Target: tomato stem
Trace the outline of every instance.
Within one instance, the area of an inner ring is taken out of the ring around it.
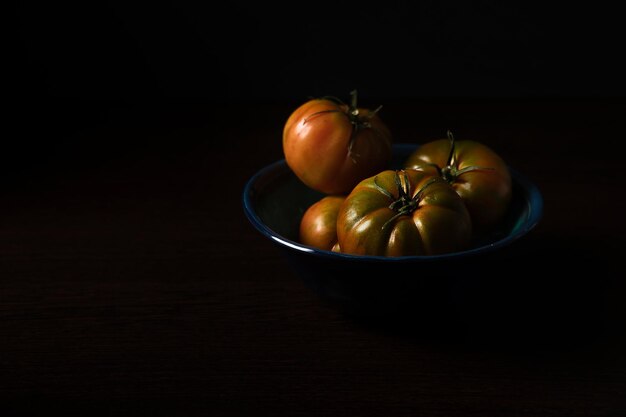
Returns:
[[[459,170],[456,163],[455,158],[455,139],[451,131],[448,128],[447,132],[447,136],[450,142],[450,151],[447,160],[446,166],[440,168],[435,165],[443,179],[449,183],[453,183],[457,180],[459,176],[465,173],[478,170],[495,170],[491,167],[469,166]]]
[[[331,109],[323,110],[313,113],[304,119],[303,122],[305,124],[313,117],[328,113],[343,112],[351,123],[352,127],[348,147],[348,154],[353,163],[357,163],[355,156],[359,156],[352,151],[356,140],[358,132],[364,129],[372,129],[376,135],[384,139],[382,135],[378,130],[373,128],[370,120],[379,112],[383,105],[379,105],[375,110],[369,112],[367,116],[361,115],[358,106],[358,94],[356,89],[350,92],[351,99],[350,101],[350,105],[348,106],[341,100],[333,96],[324,96],[319,99],[332,101],[342,107],[342,109]]]
[[[454,156],[455,150],[455,139],[451,131],[448,128],[447,132],[447,136],[450,142],[450,149],[446,164],[446,167],[450,167],[452,164]]]
[[[357,112],[356,114],[358,114],[357,106],[357,98],[358,96],[356,88],[355,90],[350,91],[351,98],[351,102],[350,107],[352,111],[356,110]]]
[[[363,129],[372,129],[376,135],[382,138],[381,134],[378,130],[373,128],[370,120],[379,112],[383,105],[379,105],[374,111],[370,111],[367,116],[361,115],[358,106],[358,94],[356,89],[350,92],[351,98],[351,103],[346,113],[352,126],[352,130],[348,147],[348,154],[353,162],[356,163],[356,160],[353,155],[353,148],[359,131]]]
[[[334,109],[328,109],[326,110],[322,110],[311,114],[303,120],[303,124],[305,124],[309,121],[308,120],[315,116],[317,116],[321,114],[328,113],[340,112],[340,110]]]
[[[436,181],[441,181],[440,177],[432,177],[420,187],[413,197],[411,197],[411,188],[408,176],[405,170],[395,171],[394,180],[398,189],[398,197],[387,207],[397,213],[383,224],[382,229],[384,229],[391,223],[402,215],[408,215],[417,209],[423,195],[425,189]],[[391,197],[391,194],[378,185],[375,177],[374,181],[376,186],[383,191],[384,194]],[[399,174],[400,171],[403,175],[402,180]]]
[[[396,198],[387,190],[379,185],[377,181],[378,176],[375,176],[373,181],[374,183],[374,185],[378,190],[389,198],[393,200]]]

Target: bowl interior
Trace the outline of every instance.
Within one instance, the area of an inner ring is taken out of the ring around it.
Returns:
[[[323,197],[322,193],[312,190],[301,182],[288,167],[284,160],[280,160],[259,171],[247,184],[243,196],[244,209],[248,218],[259,231],[279,244],[291,250],[296,250],[329,256],[354,258],[354,255],[338,254],[308,247],[298,242],[299,223],[304,213],[309,206]],[[517,171],[511,169],[513,184],[513,198],[507,215],[495,232],[472,243],[470,249],[453,254],[402,258],[436,258],[487,250],[510,243],[523,235],[536,225],[542,216],[543,202],[538,189]],[[410,154],[419,146],[415,144],[395,144],[391,169],[399,169]],[[392,260],[400,258],[373,257],[361,257],[357,258],[378,258]]]

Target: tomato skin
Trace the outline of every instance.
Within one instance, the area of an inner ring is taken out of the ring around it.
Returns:
[[[489,147],[479,142],[471,140],[454,141],[454,148],[451,165],[458,171],[471,167],[478,168],[460,174],[455,178],[450,178],[449,182],[465,202],[471,216],[474,230],[478,234],[487,233],[493,230],[503,218],[509,207],[512,196],[512,182],[510,172],[504,160]],[[404,167],[423,170],[430,173],[436,172],[440,173],[448,164],[452,144],[449,139],[438,139],[422,145],[414,151],[404,163]]]
[[[471,240],[472,226],[468,211],[460,197],[451,186],[440,177],[416,170],[407,169],[399,171],[386,170],[359,183],[347,197],[340,207],[337,220],[337,233],[342,252],[359,255],[390,256],[433,255],[458,251],[467,248]],[[402,200],[400,190],[396,183],[397,174],[410,199],[418,198],[414,210],[406,214],[399,214],[398,209],[390,207],[396,201]]]
[[[331,196],[330,195],[322,198],[310,206],[305,212],[300,222],[299,235],[299,239],[300,243],[320,249],[329,251],[340,252],[337,236],[336,221],[339,208],[345,199],[345,196]]]
[[[392,136],[390,131],[375,111],[364,108],[353,107],[325,98],[308,100],[296,109],[288,118],[283,129],[283,150],[287,164],[299,179],[308,187],[326,194],[347,194],[359,181],[385,169],[391,160],[392,152]],[[354,110],[358,110],[358,115],[354,115]]]

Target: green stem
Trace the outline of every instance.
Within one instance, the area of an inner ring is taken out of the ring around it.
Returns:
[[[455,139],[451,131],[448,128],[447,132],[447,136],[450,142],[450,151],[447,160],[446,166],[451,166],[453,161],[455,149]]]
[[[450,141],[450,152],[448,156],[447,164],[442,168],[437,168],[442,178],[449,183],[455,182],[459,176],[468,172],[479,170],[495,170],[491,167],[469,166],[459,170],[456,166],[456,162],[454,161],[455,149],[455,139],[450,130],[447,130],[447,136]]]
[[[410,214],[416,210],[426,188],[435,182],[440,181],[440,177],[432,177],[420,187],[415,196],[411,197],[411,188],[406,171],[401,170],[404,177],[404,185],[403,185],[398,171],[396,171],[394,179],[399,191],[399,198],[392,202],[388,207],[397,213],[383,224],[382,229],[384,229],[391,223],[401,216]],[[385,190],[384,194],[389,195],[390,193]]]
[[[379,185],[377,181],[377,176],[375,176],[373,181],[375,186],[378,190],[389,198],[393,200],[396,198],[388,191],[384,188]]]
[[[329,113],[340,112],[340,110],[334,109],[328,109],[326,110],[322,110],[311,114],[304,119],[303,122],[305,125],[308,121],[308,120],[315,116],[317,116],[321,114]]]
[[[350,92],[351,98],[351,104],[350,106],[351,110],[357,110],[357,114],[358,114],[357,105],[357,90],[355,89]]]
[[[358,107],[358,94],[356,89],[350,92],[351,99],[349,107],[345,113],[349,120],[352,126],[348,147],[348,154],[353,162],[356,163],[355,155],[353,151],[354,144],[356,140],[357,134],[360,130],[372,127],[370,120],[373,117],[379,112],[383,105],[378,106],[375,110],[370,112],[366,117],[360,115]],[[316,112],[304,119],[304,124],[312,117],[327,113],[342,112],[342,110],[336,109],[329,109]],[[343,106],[345,105],[341,100],[333,96],[325,96],[320,99],[326,99]],[[374,129],[374,133],[378,136],[382,138],[382,136],[378,130]]]
[[[457,178],[464,173],[479,170],[493,170],[496,168],[490,167],[473,166],[469,166],[457,171],[456,170],[455,177],[457,177]]]

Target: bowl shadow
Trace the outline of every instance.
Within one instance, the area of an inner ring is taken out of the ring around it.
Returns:
[[[373,266],[362,268],[362,276],[339,279],[333,277],[309,279],[306,272],[300,271],[305,283],[320,295],[324,303],[336,309],[361,326],[413,340],[489,346],[493,348],[546,352],[580,348],[608,341],[624,343],[623,330],[626,326],[626,292],[614,260],[616,255],[609,250],[591,251],[581,240],[543,236],[521,240],[499,251],[464,260],[462,265],[440,265],[421,273],[432,278],[428,280],[394,277],[384,280],[386,272]],[[616,247],[610,240],[603,243],[604,248]]]

